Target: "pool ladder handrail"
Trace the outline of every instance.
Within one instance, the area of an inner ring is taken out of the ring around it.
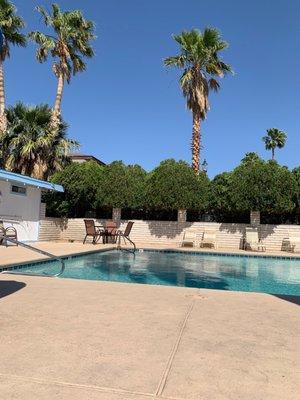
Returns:
[[[130,252],[134,254],[135,254],[136,250],[136,244],[128,237],[130,236],[125,236],[120,234],[119,233],[117,241],[118,239],[117,249],[120,250]],[[126,245],[126,239],[131,245],[132,243],[133,249],[122,248],[121,245],[121,239],[122,237]]]
[[[19,241],[15,239],[10,238],[5,235],[2,235],[1,238],[2,239],[7,243],[8,242],[18,245],[32,251],[34,251],[38,253],[46,256],[53,260],[59,261],[61,264],[61,268],[59,272],[55,274],[39,274],[22,272],[18,272],[9,270],[5,270],[0,273],[5,274],[9,274],[24,275],[31,276],[52,277],[58,277],[62,275],[65,269],[65,263],[64,259],[51,253],[45,251]]]

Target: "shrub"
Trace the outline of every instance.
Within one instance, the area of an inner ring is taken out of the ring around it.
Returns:
[[[164,161],[150,173],[147,179],[145,193],[146,204],[148,208],[172,210],[183,209],[205,209],[208,203],[208,199],[209,181],[206,175],[203,173],[196,175],[191,168],[185,161],[177,161],[170,159]]]
[[[275,161],[265,161],[261,159],[244,160],[232,173],[229,188],[231,205],[234,205],[235,209],[239,211],[246,211],[257,210],[268,213],[289,212],[293,210],[295,206],[296,183],[295,178],[288,168],[280,165]]]
[[[65,193],[50,193],[45,196],[47,204],[47,214],[52,216],[85,217],[89,211],[95,211],[97,208],[97,191],[103,176],[103,167],[93,161],[89,161],[81,164],[77,163],[72,163],[63,170],[54,174],[50,180],[54,183],[60,184],[65,188]]]
[[[144,189],[146,173],[139,165],[130,165],[126,166],[122,161],[116,161],[104,167],[102,178],[99,184],[97,192],[97,202],[98,206],[121,208],[135,208],[142,207],[144,202]]]

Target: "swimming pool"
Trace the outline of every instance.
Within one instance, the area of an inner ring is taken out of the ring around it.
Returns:
[[[236,291],[259,292],[290,295],[300,295],[300,259],[237,256],[229,255],[221,255],[167,251],[142,251],[132,254],[115,250],[100,252],[71,257],[66,260],[66,269],[61,278],[70,278],[92,280],[112,281],[133,283],[178,286]],[[35,263],[22,267],[22,272],[47,273],[54,273],[59,271],[61,264],[51,261]]]

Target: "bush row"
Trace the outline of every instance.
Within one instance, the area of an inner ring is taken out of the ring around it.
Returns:
[[[105,166],[100,166],[92,161],[81,164],[73,163],[68,166],[62,171],[53,175],[51,180],[64,186],[65,190],[63,194],[51,193],[46,196],[47,208],[47,216],[82,217],[86,216],[109,217],[113,207],[123,209],[123,218],[160,219],[176,219],[176,209],[188,209],[188,220],[210,220],[224,222],[248,222],[250,210],[258,210],[262,212],[266,223],[269,219],[274,223],[279,217],[283,221],[298,222],[300,185],[300,167],[290,171],[287,167],[281,166],[275,161],[264,161],[254,153],[248,153],[233,171],[221,173],[210,181],[205,173],[195,174],[186,162],[171,159],[163,161],[152,171],[148,173],[138,165],[125,165],[122,161],[117,161]]]

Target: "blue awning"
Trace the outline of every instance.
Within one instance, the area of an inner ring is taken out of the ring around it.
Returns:
[[[20,174],[9,172],[5,170],[0,169],[0,180],[5,181],[13,182],[25,185],[30,186],[36,187],[42,190],[51,190],[59,192],[64,192],[64,190],[63,186],[49,182],[48,182],[30,177]]]

